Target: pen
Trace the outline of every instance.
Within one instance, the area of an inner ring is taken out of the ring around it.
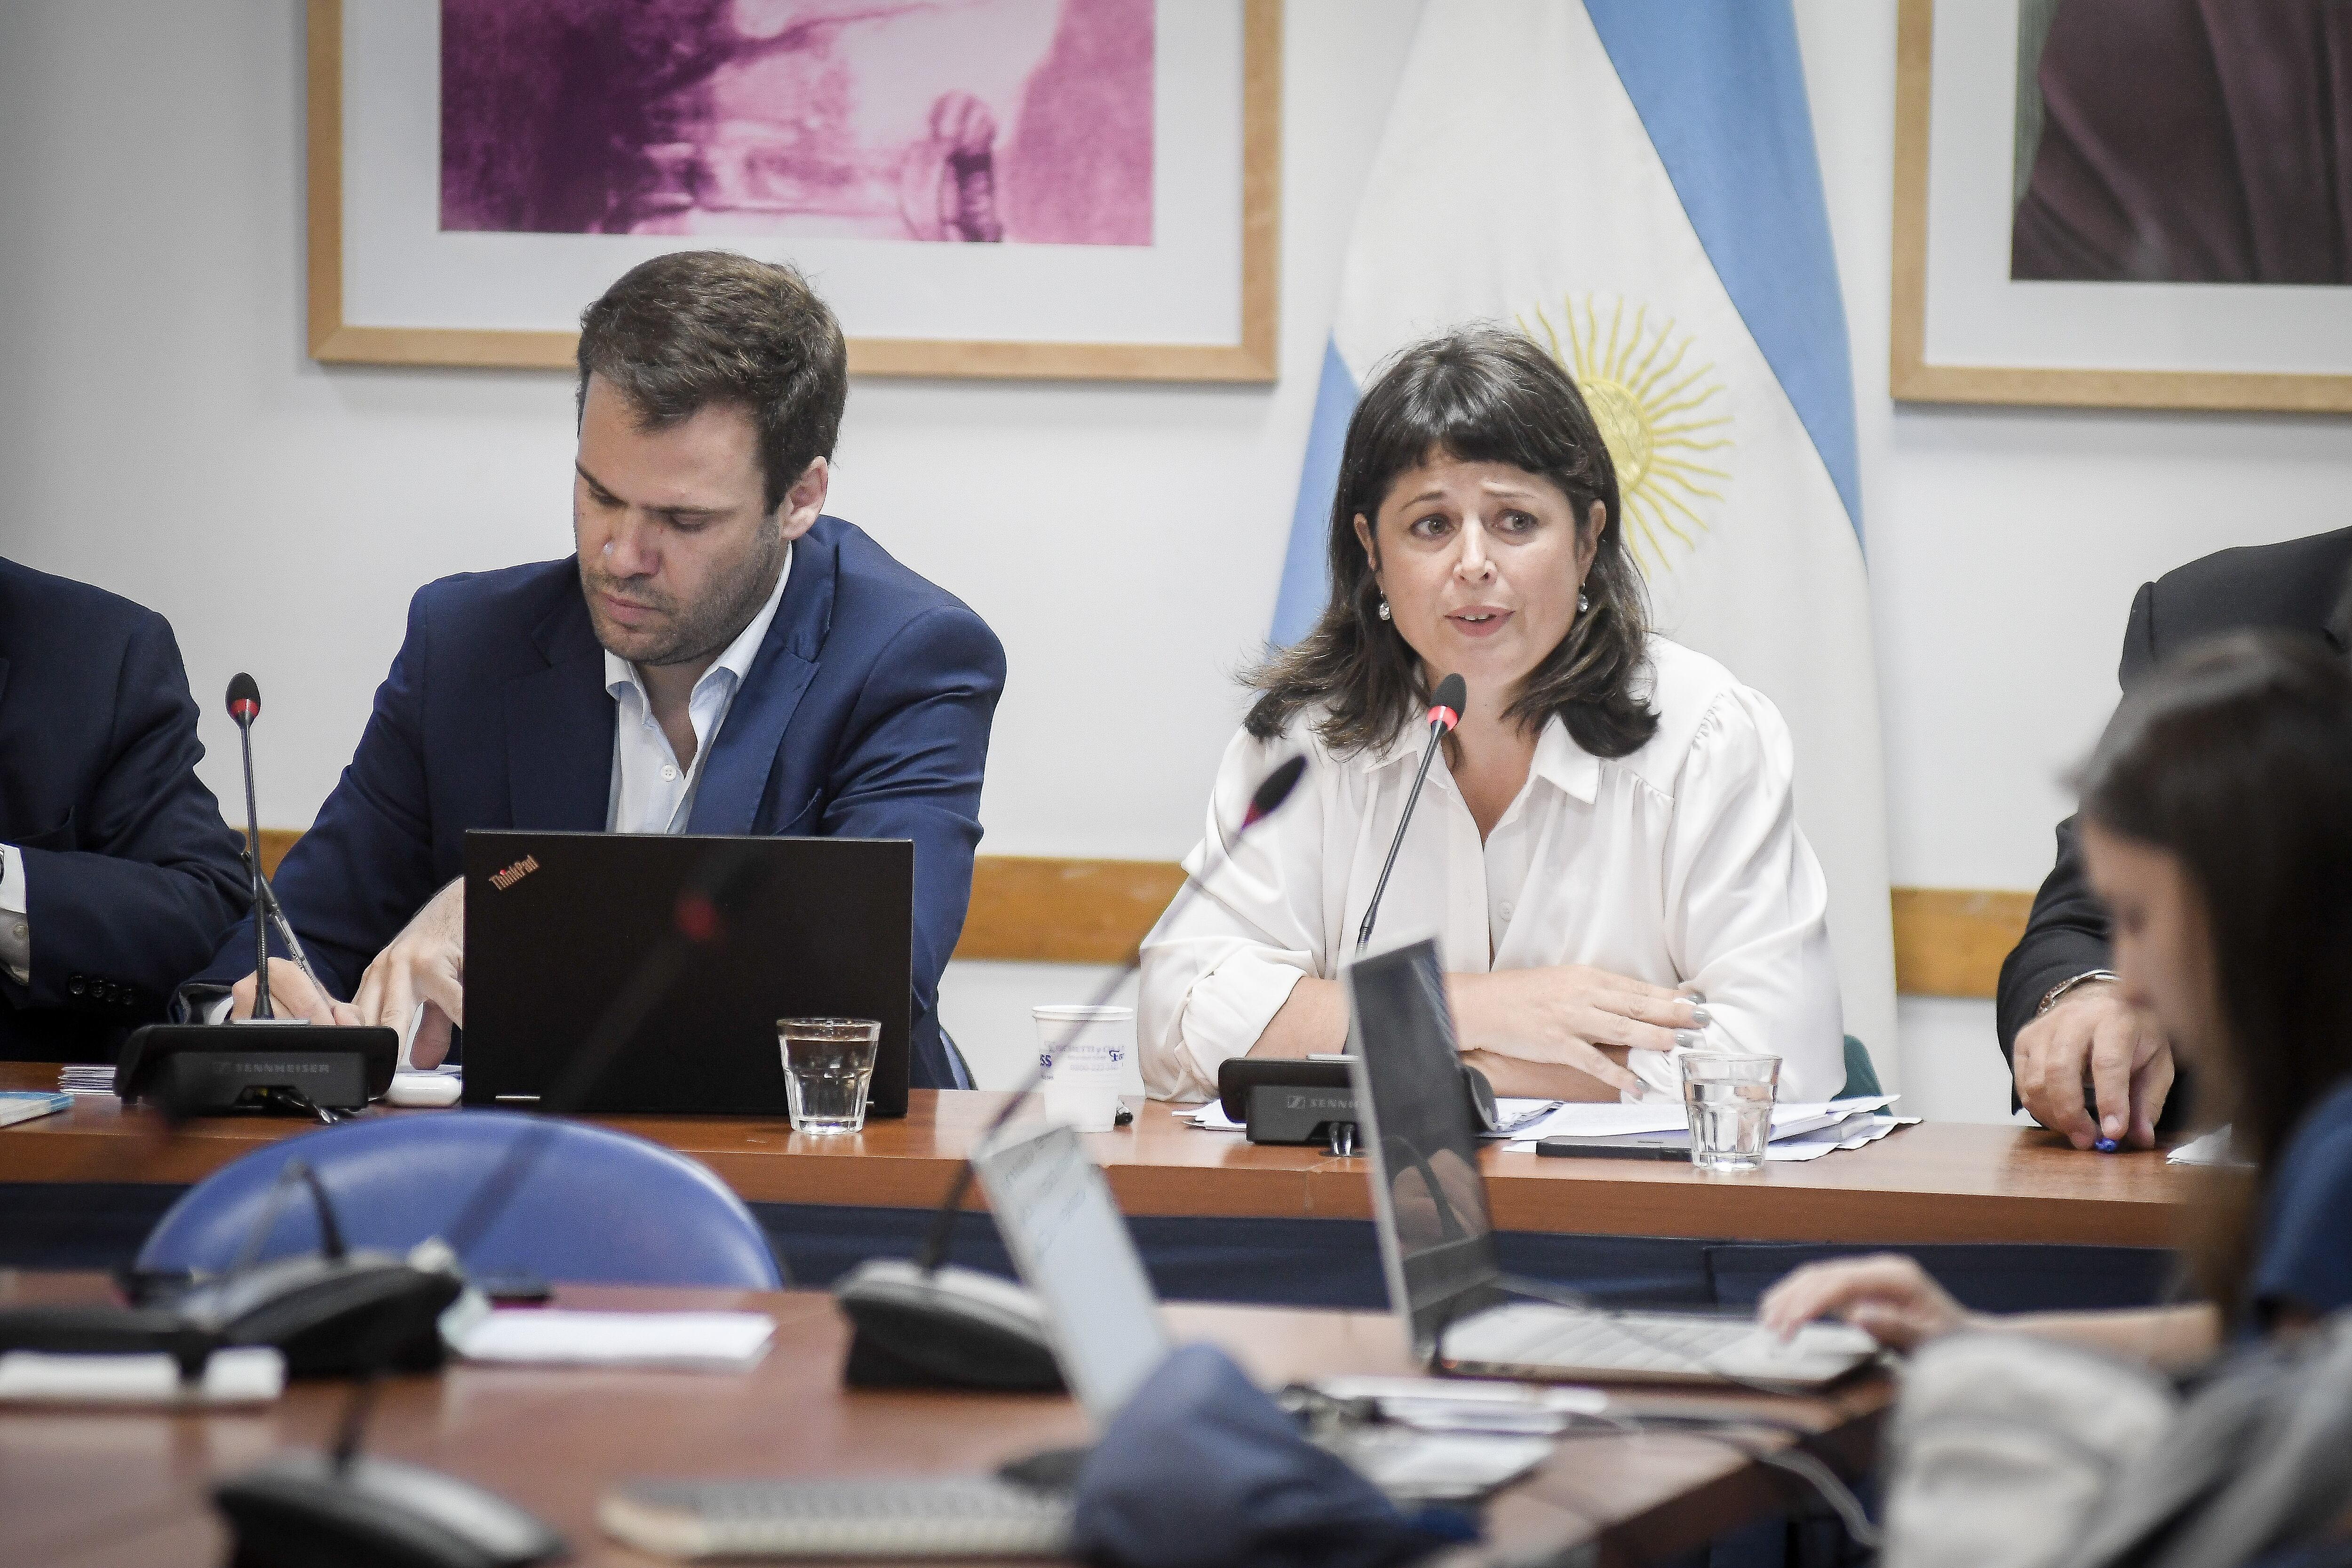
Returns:
[[[2094,1085],[2087,1078],[2084,1084],[2084,1102],[2086,1114],[2092,1117],[2095,1126],[2098,1123],[2098,1110]],[[2111,1153],[2117,1152],[2119,1145],[2118,1141],[2102,1134],[2095,1138],[2092,1147],[2095,1152]]]
[[[268,879],[262,876],[258,880],[267,913],[288,949],[290,957],[320,996],[331,996],[308,958],[295,931],[278,901]],[[246,857],[249,867],[252,859],[248,852]]]

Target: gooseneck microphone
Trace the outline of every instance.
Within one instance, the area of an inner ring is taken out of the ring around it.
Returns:
[[[267,932],[267,903],[260,861],[251,735],[251,728],[260,710],[257,685],[249,673],[239,672],[229,681],[226,698],[227,711],[240,731],[247,816],[247,849],[251,869],[251,916],[257,955],[254,1003],[251,1016],[257,1021],[273,1018],[268,982],[268,951]]]
[[[1442,679],[1427,710],[1428,740],[1387,856],[1357,934],[1357,952],[1360,954],[1369,944],[1385,889],[1400,852],[1422,790],[1443,738],[1457,726],[1466,701],[1466,683],[1458,673]]]
[[[933,1225],[916,1258],[917,1267],[928,1273],[937,1270],[942,1261],[952,1236],[953,1222],[975,1173],[971,1162],[967,1158],[935,1215]],[[1235,841],[1284,804],[1303,775],[1307,762],[1303,755],[1291,758],[1271,771],[1258,785],[1234,835]],[[988,1125],[973,1148],[983,1147],[1040,1085],[1045,1068],[1043,1060]],[[1140,966],[1140,942],[1136,950],[1086,1005],[1087,1012],[1102,1005]],[[1189,874],[1160,920],[1164,921],[1189,901],[1203,884],[1204,875]],[[1084,1025],[1074,1021],[1055,1047],[1054,1057]],[[1222,858],[1231,859],[1230,849]]]
[[[944,1265],[957,1215],[975,1173],[969,1153],[936,1210],[928,1234],[913,1259],[872,1258],[843,1276],[834,1286],[835,1299],[854,1330],[843,1376],[852,1387],[977,1387],[1010,1392],[1052,1392],[1065,1386],[1034,1298],[993,1277]],[[1277,767],[1257,786],[1232,839],[1236,841],[1285,803],[1304,773],[1305,758],[1296,756]],[[1045,1073],[1042,1060],[971,1143],[972,1155],[984,1149],[1036,1089]],[[1136,952],[1098,990],[1088,1007],[1100,1006],[1140,967],[1140,943]],[[1213,870],[1205,856],[1202,872],[1189,874],[1161,917],[1163,921],[1192,898]],[[1055,1056],[1081,1025],[1075,1022],[1053,1048]],[[1229,848],[1217,864],[1231,862]]]

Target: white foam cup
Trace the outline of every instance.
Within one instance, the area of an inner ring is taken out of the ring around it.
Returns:
[[[1114,1127],[1124,1066],[1135,1045],[1135,1016],[1132,1007],[1053,1005],[1032,1007],[1039,1035],[1040,1066],[1044,1072],[1043,1099],[1046,1116],[1081,1131],[1107,1131]]]

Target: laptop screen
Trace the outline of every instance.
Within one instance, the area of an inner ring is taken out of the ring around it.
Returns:
[[[975,1156],[974,1163],[992,1215],[1023,1281],[1042,1301],[1055,1352],[1073,1392],[1098,1427],[1108,1420],[1172,1348],[1160,1316],[1156,1296],[1101,1172],[1076,1134],[1066,1127],[1028,1124],[999,1136]]]
[[[1503,1300],[1494,1282],[1500,1276],[1471,1117],[1434,942],[1426,940],[1354,963],[1346,973],[1351,1005],[1351,1039],[1361,1137],[1371,1162],[1376,1215],[1392,1306],[1405,1320],[1417,1353],[1425,1357],[1433,1350],[1441,1325]]]

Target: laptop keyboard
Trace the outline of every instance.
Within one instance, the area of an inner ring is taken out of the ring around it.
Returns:
[[[1447,1331],[1443,1348],[1448,1362],[1540,1368],[1579,1373],[1747,1378],[1812,1383],[1832,1377],[1871,1352],[1868,1337],[1836,1325],[1811,1325],[1789,1344],[1748,1320],[1679,1313],[1580,1311],[1549,1305],[1502,1306],[1478,1314]]]
[[[632,1543],[680,1555],[874,1556],[878,1555],[1061,1555],[1067,1552],[1072,1506],[1069,1497],[987,1477],[823,1481],[637,1483],[607,1499],[600,1513],[607,1531]]]

